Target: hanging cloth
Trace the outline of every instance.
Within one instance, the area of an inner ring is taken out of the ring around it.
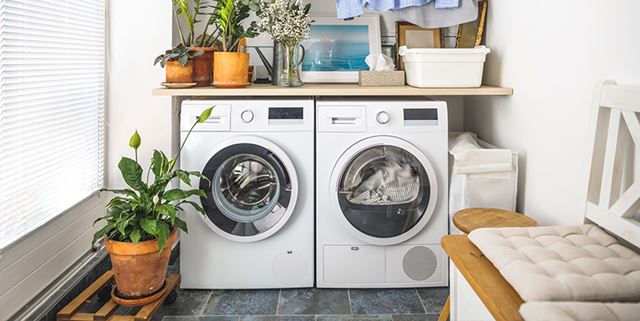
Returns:
[[[421,6],[413,6],[390,10],[401,20],[406,21],[421,27],[429,29],[436,28],[442,28],[457,25],[478,19],[478,7],[477,0],[460,0],[459,6],[452,8],[439,8],[437,1]]]
[[[380,12],[384,12],[396,9],[399,9],[411,7],[418,7],[423,6],[429,3],[434,3],[434,8],[456,8],[459,4],[459,0],[336,0],[337,16],[340,19],[350,19],[362,15],[365,8]]]

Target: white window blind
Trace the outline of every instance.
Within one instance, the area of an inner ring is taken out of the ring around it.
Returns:
[[[104,110],[105,0],[0,0],[0,250],[42,225],[84,199],[103,185],[104,130],[103,121]]]

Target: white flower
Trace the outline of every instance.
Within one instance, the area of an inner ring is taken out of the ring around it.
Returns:
[[[158,203],[160,199],[158,195],[154,195],[152,200],[154,204],[158,204]]]
[[[309,14],[305,9],[305,5],[303,5],[301,0],[265,0],[261,2],[258,25],[261,30],[268,33],[277,41],[290,46],[295,45],[308,38],[311,21]]]

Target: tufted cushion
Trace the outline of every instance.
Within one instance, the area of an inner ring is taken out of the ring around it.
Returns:
[[[623,321],[635,321],[639,320],[640,312],[640,303],[610,303],[588,302],[532,302],[523,304],[520,308],[519,312],[526,321]]]
[[[557,226],[518,228],[490,228],[476,229],[469,234],[470,239],[494,265],[525,301],[640,301],[640,255],[620,244],[617,240],[595,225],[581,225],[579,226]]]

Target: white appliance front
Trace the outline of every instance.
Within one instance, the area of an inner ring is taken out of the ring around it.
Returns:
[[[447,118],[446,103],[424,99],[363,101],[343,99],[322,99],[317,102],[316,173],[316,271],[318,287],[395,287],[446,286],[448,282],[448,263],[446,255],[440,246],[440,239],[448,232],[447,211]]]
[[[313,192],[314,112],[312,100],[298,99],[256,100],[248,99],[229,100],[187,100],[182,103],[181,128],[183,139],[197,117],[206,107],[215,106],[209,121],[196,126],[183,149],[181,157],[181,169],[191,171],[200,171],[206,178],[192,184],[206,191],[207,198],[194,197],[190,200],[202,207],[207,214],[202,215],[186,206],[183,215],[190,231],[181,235],[180,259],[183,288],[229,289],[307,287],[313,286]]]

